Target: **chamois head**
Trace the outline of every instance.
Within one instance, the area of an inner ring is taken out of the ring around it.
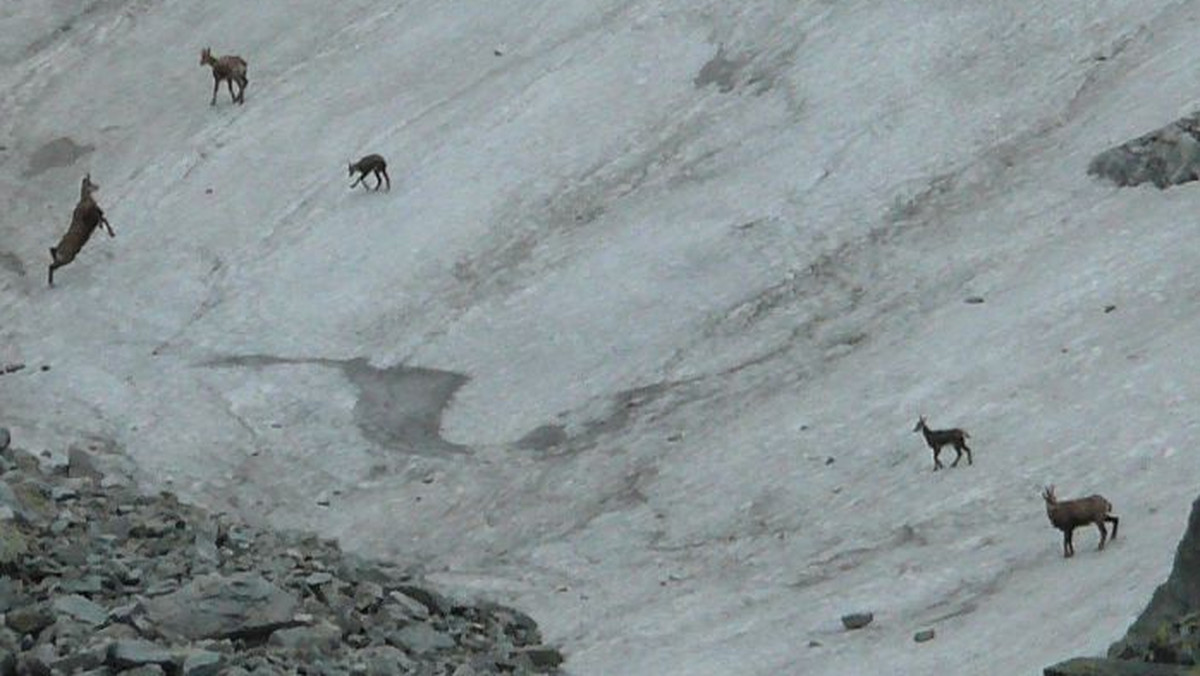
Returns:
[[[215,60],[211,53],[211,47],[206,47],[201,50],[200,65],[207,65],[211,63]]]
[[[353,162],[348,162],[348,176],[353,176],[355,171],[355,166]]]
[[[1049,485],[1044,488],[1042,495],[1047,505],[1050,506],[1057,504],[1057,500],[1055,494],[1055,489],[1054,485]]]
[[[90,172],[82,179],[81,183],[80,200],[87,200],[91,195],[91,193],[99,189],[99,185],[92,182],[90,178]]]
[[[918,432],[925,428],[926,428],[926,421],[924,416],[920,415],[918,420],[912,431],[914,432]]]

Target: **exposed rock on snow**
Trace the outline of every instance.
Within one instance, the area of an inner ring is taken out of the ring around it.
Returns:
[[[1200,111],[1100,154],[1089,164],[1088,173],[1110,179],[1120,186],[1134,186],[1149,182],[1160,188],[1164,188],[1196,180],[1200,175]]]
[[[853,613],[842,616],[841,621],[845,628],[849,630],[853,630],[862,628],[873,622],[873,614],[868,612],[863,613]]]

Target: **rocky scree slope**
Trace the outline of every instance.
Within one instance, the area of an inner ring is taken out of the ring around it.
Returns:
[[[336,543],[310,535],[262,531],[179,502],[172,494],[144,495],[137,490],[122,457],[72,448],[67,465],[47,467],[34,455],[11,446],[8,430],[0,430],[0,676],[19,674],[183,674],[324,674],[481,676],[487,674],[557,673],[563,658],[557,650],[543,645],[537,623],[520,611],[487,602],[460,602],[429,588],[411,573],[341,552]]]

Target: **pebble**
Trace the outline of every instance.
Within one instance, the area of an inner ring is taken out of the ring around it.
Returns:
[[[855,630],[865,627],[873,621],[873,614],[869,612],[858,612],[841,616],[841,621],[845,628],[849,630]]]

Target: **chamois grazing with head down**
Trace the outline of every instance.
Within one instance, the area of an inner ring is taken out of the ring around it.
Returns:
[[[92,183],[88,173],[81,182],[80,198],[73,212],[71,223],[67,232],[61,239],[58,245],[49,249],[52,259],[48,272],[48,284],[53,287],[55,270],[72,262],[98,226],[103,225],[110,237],[116,236],[103,212],[94,199],[92,193],[99,189],[99,185]]]
[[[1054,485],[1045,488],[1043,492],[1047,514],[1052,525],[1063,532],[1064,536],[1063,544],[1064,558],[1068,558],[1074,555],[1072,535],[1075,528],[1089,524],[1095,524],[1100,533],[1099,551],[1104,549],[1108,536],[1105,526],[1106,522],[1112,524],[1112,539],[1118,536],[1119,518],[1111,514],[1112,504],[1102,496],[1097,494],[1078,499],[1058,501],[1054,493]]]
[[[939,458],[942,447],[950,445],[956,450],[956,458],[951,465],[952,468],[957,466],[965,450],[969,465],[973,464],[971,450],[967,445],[965,440],[970,436],[965,430],[956,428],[952,429],[934,430],[927,427],[925,416],[920,416],[912,432],[922,432],[927,445],[933,450],[934,472],[944,467]]]
[[[390,178],[387,173],[386,162],[383,157],[377,154],[368,154],[356,162],[348,164],[348,175],[353,176],[355,172],[360,172],[360,177],[349,186],[353,188],[361,183],[366,190],[365,178],[369,174],[373,174],[377,182],[374,190],[379,190],[380,186],[386,181],[388,191],[390,191]]]
[[[206,65],[211,67],[214,80],[213,92],[210,105],[215,105],[219,86],[223,80],[226,84],[233,103],[244,104],[244,92],[248,82],[246,61],[237,55],[227,55],[214,58],[209,47],[205,47],[201,52],[200,65]],[[239,88],[235,96],[233,89],[233,85],[236,81]]]

